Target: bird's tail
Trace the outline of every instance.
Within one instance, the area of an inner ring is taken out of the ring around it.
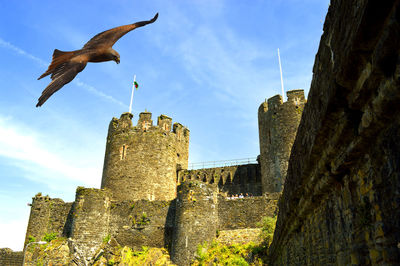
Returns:
[[[42,74],[38,79],[38,80],[48,75],[53,73],[53,72],[57,67],[58,66],[73,57],[76,51],[72,51],[68,52],[61,51],[57,49],[55,49],[53,53],[52,59],[51,63],[45,73]]]

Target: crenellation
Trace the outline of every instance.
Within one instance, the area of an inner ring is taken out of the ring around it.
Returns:
[[[145,131],[149,130],[152,126],[153,128],[153,122],[151,118],[152,118],[152,113],[148,112],[142,112],[139,114],[139,118],[137,124],[137,128],[142,130]]]
[[[306,100],[304,94],[304,90],[299,89],[297,90],[292,90],[287,92],[287,98],[288,98],[287,102],[293,102],[297,105],[301,105],[300,104],[305,102]]]
[[[133,114],[127,112],[122,114],[118,122],[118,130],[129,130],[133,128],[132,122]],[[112,121],[113,122],[114,118]]]
[[[171,131],[172,125],[172,119],[169,117],[165,115],[160,115],[158,118],[157,122],[157,126],[168,132]]]
[[[235,194],[244,194],[261,195],[261,179],[260,168],[258,164],[250,164],[246,165],[240,165],[211,168],[192,170],[184,170],[178,171],[179,182],[182,182],[186,180],[198,180],[210,184],[217,184],[219,191],[230,195]]]
[[[283,100],[282,96],[278,94],[272,97],[267,100],[268,108],[268,110],[276,110],[283,104]]]

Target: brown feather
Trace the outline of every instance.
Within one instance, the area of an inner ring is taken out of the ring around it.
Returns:
[[[150,24],[156,21],[158,17],[158,13],[150,20],[146,21],[142,21],[127,25],[116,27],[106,31],[100,33],[96,35],[92,38],[84,45],[82,49],[95,49],[101,47],[111,47],[123,36],[127,33],[139,27],[146,26],[144,25]]]
[[[80,63],[72,62],[70,61],[66,67],[65,65],[64,71],[60,72],[53,80],[45,89],[40,97],[36,106],[37,107],[41,106],[47,99],[66,84],[70,82],[74,79],[76,75],[84,69],[86,65],[86,61],[85,63]]]
[[[52,73],[59,65],[68,61],[75,55],[77,51],[66,52],[55,49],[53,53],[52,61],[49,66],[45,73],[44,73],[37,79],[39,80],[44,77]]]

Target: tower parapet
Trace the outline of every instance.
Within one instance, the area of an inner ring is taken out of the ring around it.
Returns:
[[[284,102],[281,95],[276,95],[270,98],[261,104],[258,110],[259,133],[260,143],[260,157],[262,188],[263,193],[268,192],[278,192],[282,191],[286,175],[291,148],[293,144],[306,100],[304,96],[304,90],[292,90],[287,92],[288,101]]]
[[[158,117],[156,126],[153,125],[150,112],[143,112],[139,114],[137,126],[132,127],[132,119],[133,115],[129,113],[123,113],[120,119],[113,118],[110,124],[107,140],[101,188],[107,188],[113,193],[113,199],[122,200],[138,200],[142,199],[153,200],[173,200],[176,196],[176,184],[177,186],[176,174],[177,168],[186,169],[188,164],[189,130],[180,124],[175,123],[171,132],[172,119],[164,114]]]

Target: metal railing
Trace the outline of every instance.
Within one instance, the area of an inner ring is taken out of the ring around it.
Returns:
[[[248,164],[254,164],[258,163],[257,161],[257,157],[252,157],[254,158],[249,158],[235,159],[229,160],[209,161],[205,162],[189,163],[189,170],[193,170],[205,168],[212,168],[219,167],[232,166]]]

